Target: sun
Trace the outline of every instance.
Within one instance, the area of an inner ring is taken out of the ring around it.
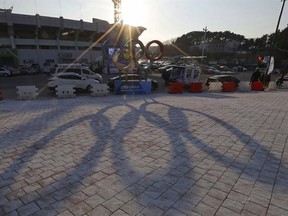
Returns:
[[[127,24],[134,26],[144,26],[145,24],[145,17],[147,13],[145,6],[145,4],[143,0],[122,0],[122,15],[123,21],[126,25]]]

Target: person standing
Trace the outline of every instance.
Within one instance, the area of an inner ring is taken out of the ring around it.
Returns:
[[[252,84],[254,82],[261,81],[261,73],[259,69],[260,68],[256,68],[256,69],[253,73],[250,79],[250,84]]]

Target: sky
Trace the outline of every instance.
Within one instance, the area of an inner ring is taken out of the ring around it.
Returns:
[[[254,38],[263,36],[265,34],[270,34],[275,32],[276,27],[282,4],[281,0],[122,0],[122,16],[125,23],[137,26],[144,26],[147,30],[143,32],[139,39],[145,43],[154,40],[164,41],[179,37],[192,31],[203,31],[203,28],[207,27],[208,31],[230,31],[238,34],[243,35],[247,38]],[[16,0],[0,0],[0,8],[9,8],[13,5],[13,13],[33,15],[38,14],[44,16],[58,17],[63,16],[64,18],[78,20],[82,19],[88,22],[92,22],[92,18],[96,18],[105,20],[112,24],[114,21],[114,8],[112,0]],[[287,27],[288,23],[288,3],[286,3],[281,20],[279,28],[281,30]]]

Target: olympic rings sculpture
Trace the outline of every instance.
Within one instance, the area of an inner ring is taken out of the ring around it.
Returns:
[[[112,60],[116,68],[117,68],[121,71],[127,71],[134,65],[141,70],[147,70],[152,66],[153,62],[154,61],[159,60],[163,57],[164,53],[164,46],[161,42],[157,40],[153,40],[147,43],[146,46],[138,39],[131,39],[126,42],[124,46],[116,48],[116,49],[112,55]],[[109,40],[108,40],[103,43],[102,49],[103,48],[104,48],[103,53],[104,57],[108,59],[109,57],[109,53],[107,52],[109,44]],[[160,52],[156,55],[149,50],[150,46],[154,43],[158,45],[160,49]],[[144,56],[150,61],[148,65],[149,66],[141,66],[138,62],[138,60]],[[127,65],[124,65],[119,62],[119,58],[121,55],[123,59],[130,61]],[[138,45],[139,47],[136,46]]]

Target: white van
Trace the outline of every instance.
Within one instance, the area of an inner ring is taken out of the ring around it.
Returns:
[[[76,73],[82,76],[83,77],[91,79],[94,79],[99,81],[99,83],[102,83],[103,81],[103,79],[101,75],[97,73],[95,73],[88,68],[88,67],[81,64],[57,64],[55,68],[55,75],[57,75],[61,73],[72,72]]]

